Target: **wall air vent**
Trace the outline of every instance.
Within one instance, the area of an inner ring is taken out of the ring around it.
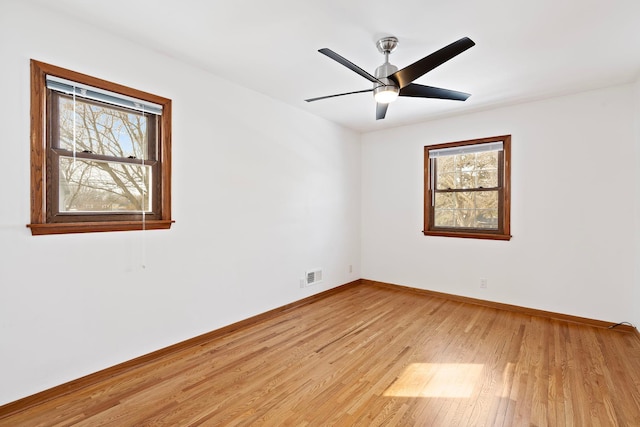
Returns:
[[[314,269],[316,270],[311,270],[306,272],[306,286],[316,285],[317,284],[321,282],[322,282],[322,270],[320,269]]]

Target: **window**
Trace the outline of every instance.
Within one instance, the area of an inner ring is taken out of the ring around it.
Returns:
[[[171,100],[33,60],[31,65],[31,218],[30,228],[33,235],[150,229],[167,229],[171,227],[171,118]]]
[[[425,171],[424,181],[425,187],[424,234],[429,235],[506,240],[510,240],[510,135],[427,146],[424,151]]]

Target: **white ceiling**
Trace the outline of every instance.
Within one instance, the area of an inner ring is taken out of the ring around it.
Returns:
[[[208,70],[219,76],[355,130],[364,132],[428,120],[437,117],[634,81],[640,74],[640,0],[392,0],[113,0],[105,1],[67,0],[32,0],[39,4],[77,18],[175,58]],[[309,103],[303,101],[307,98],[370,88],[372,83],[316,51],[320,48],[328,47],[371,73],[384,61],[374,42],[385,35],[394,35],[401,41],[389,61],[401,68],[464,36],[475,40],[475,46],[420,78],[415,82],[472,93],[466,102],[402,97],[389,107],[386,119],[375,121],[375,104],[371,93],[356,94]]]

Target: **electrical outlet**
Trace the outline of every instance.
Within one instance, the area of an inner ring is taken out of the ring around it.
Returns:
[[[485,289],[487,288],[487,279],[485,278],[481,278],[480,281],[480,288]]]
[[[352,273],[353,271],[353,266],[351,265],[349,265],[349,273]]]

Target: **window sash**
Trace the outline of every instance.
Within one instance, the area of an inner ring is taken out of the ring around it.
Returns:
[[[75,150],[75,155],[84,154],[90,154],[96,158],[105,159],[111,159],[119,161],[127,161],[131,160],[148,163],[156,160],[157,156],[159,137],[158,131],[160,117],[152,114],[145,114],[146,122],[146,140],[143,144],[143,158],[121,157],[95,153],[91,153],[80,150]],[[67,94],[61,94],[55,91],[51,91],[48,96],[49,102],[48,108],[50,112],[49,119],[51,122],[48,126],[48,148],[64,151],[66,150],[60,146],[61,139],[60,130],[60,103],[59,98],[73,99]],[[81,102],[123,111],[131,111],[130,109],[120,106],[116,106],[93,100],[82,99]],[[138,114],[140,111],[136,111],[132,114]]]
[[[58,180],[58,214],[88,213],[101,214],[126,213],[145,211],[150,214],[153,197],[153,167],[149,165],[89,159],[82,159],[66,156],[58,156]],[[90,201],[80,199],[80,203],[73,205],[73,200],[83,191],[90,196]],[[66,207],[62,205],[65,200]]]
[[[430,170],[429,189],[431,196],[431,207],[433,211],[435,204],[435,194],[441,192],[461,192],[493,190],[502,190],[504,177],[504,155],[498,155],[497,180],[497,187],[481,187],[483,186],[460,188],[438,188],[438,180],[437,157],[445,157],[444,155],[431,157],[429,154]],[[468,151],[464,152],[460,149],[457,153],[448,148],[444,149],[434,150],[432,151],[441,152],[448,149],[446,156],[451,156],[463,154],[479,153],[497,151],[502,151],[502,141],[499,141],[500,150],[490,149],[477,149],[474,151]],[[481,147],[481,145],[492,145],[496,147],[495,143],[488,143],[484,144],[478,144],[469,147]],[[452,149],[463,148],[468,146],[461,146],[459,147],[451,147]],[[431,154],[431,149],[428,153]]]
[[[500,214],[502,207],[503,187],[497,187],[495,188],[458,189],[448,190],[442,190],[430,191],[432,202],[430,208],[430,228],[434,230],[477,231],[480,232],[497,232],[503,229],[503,218]],[[450,225],[436,225],[437,213],[447,211],[457,212],[470,211],[488,210],[491,208],[466,207],[442,208],[436,208],[435,204],[436,194],[455,194],[458,193],[496,193],[498,205],[495,209],[497,210],[497,222],[495,227],[469,227]]]
[[[161,207],[158,195],[160,190],[160,182],[158,178],[160,171],[158,162],[121,161],[110,159],[106,159],[102,156],[96,156],[84,153],[79,153],[75,157],[77,161],[100,162],[120,164],[143,168],[149,171],[148,182],[148,204],[137,209],[105,211],[98,210],[90,211],[80,211],[66,210],[60,206],[60,185],[61,175],[60,166],[61,158],[73,160],[73,153],[63,150],[49,150],[48,161],[49,165],[47,178],[55,192],[47,191],[47,210],[46,215],[47,221],[52,223],[73,222],[104,221],[107,217],[116,220],[152,220],[162,218],[159,214]]]

